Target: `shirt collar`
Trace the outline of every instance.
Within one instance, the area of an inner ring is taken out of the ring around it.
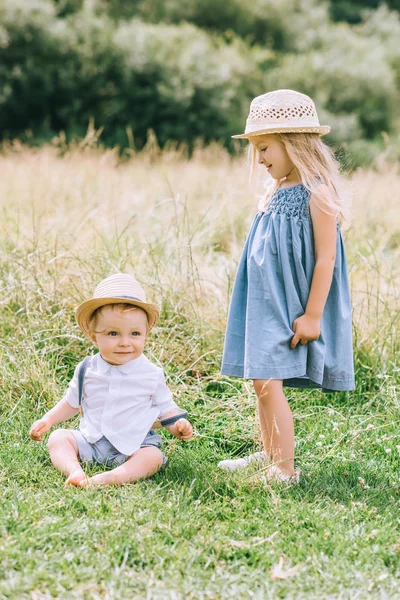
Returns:
[[[99,353],[96,355],[98,372],[101,374],[105,374],[109,372],[112,368],[117,369],[120,373],[128,374],[132,372],[137,366],[139,362],[141,362],[142,355],[136,359],[134,359],[122,365],[112,365],[105,361]]]

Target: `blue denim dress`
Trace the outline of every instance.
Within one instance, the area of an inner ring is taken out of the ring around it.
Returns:
[[[265,212],[256,214],[246,241],[239,264],[233,289],[228,319],[221,373],[226,375],[250,379],[280,379],[285,386],[301,388],[316,387],[329,391],[354,390],[354,374],[352,344],[352,313],[345,252],[341,229],[337,227],[336,257],[332,283],[321,321],[321,334],[318,340],[290,349],[290,343],[293,336],[292,325],[295,319],[304,314],[309,295],[315,262],[313,232],[308,203],[310,193],[301,183],[293,187],[278,189],[271,198]]]

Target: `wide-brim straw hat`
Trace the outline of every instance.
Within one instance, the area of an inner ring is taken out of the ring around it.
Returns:
[[[118,303],[124,303],[139,307],[146,312],[148,319],[148,332],[152,329],[158,320],[160,310],[157,305],[146,302],[146,298],[144,290],[132,275],[123,273],[119,273],[111,276],[104,279],[97,285],[92,298],[84,302],[77,307],[75,313],[76,319],[80,328],[90,337],[90,330],[89,325],[95,310],[103,306]]]
[[[246,122],[245,133],[231,136],[234,138],[247,138],[259,135],[279,133],[315,133],[321,136],[330,132],[331,128],[327,126],[320,125],[315,105],[311,98],[304,94],[291,90],[283,89],[261,95],[253,99],[250,106],[250,112]]]

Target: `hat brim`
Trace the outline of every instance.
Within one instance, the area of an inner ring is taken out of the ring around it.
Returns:
[[[251,132],[231,136],[232,138],[239,139],[248,139],[255,136],[262,135],[278,133],[315,133],[321,136],[328,134],[331,130],[330,126],[320,126],[303,128],[297,127],[270,127],[262,129]]]
[[[121,297],[107,297],[105,298],[97,298],[86,301],[79,305],[75,310],[75,316],[78,324],[82,331],[90,337],[90,330],[89,325],[94,311],[103,306],[121,303],[139,307],[146,312],[148,319],[148,331],[150,331],[158,321],[160,310],[158,306],[154,304],[143,302]]]

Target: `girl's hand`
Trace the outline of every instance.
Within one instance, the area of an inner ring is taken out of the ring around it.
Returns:
[[[180,419],[174,424],[172,434],[179,439],[187,440],[191,438],[193,434],[193,429],[191,423],[186,419]]]
[[[291,350],[295,348],[299,342],[304,345],[308,342],[317,340],[320,336],[320,318],[312,317],[306,314],[305,314],[295,320],[292,327],[294,334],[290,346]]]
[[[34,441],[40,442],[42,439],[42,435],[47,432],[51,429],[52,425],[49,420],[45,416],[43,418],[36,421],[32,424],[29,434],[30,438]]]

